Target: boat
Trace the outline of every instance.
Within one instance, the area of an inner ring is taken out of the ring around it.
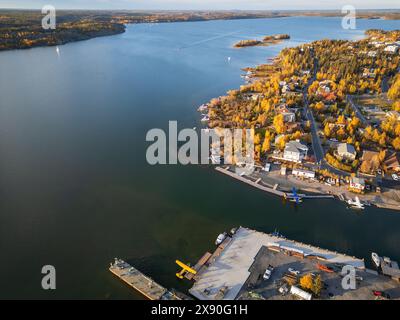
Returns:
[[[273,233],[272,232],[272,236],[278,237],[281,238],[287,238],[282,234],[280,233],[278,229],[275,229]]]
[[[233,236],[236,232],[238,229],[237,227],[233,227],[230,231],[230,235]]]
[[[215,242],[215,243],[217,246],[221,244],[226,238],[227,237],[227,233],[225,232],[220,234],[219,234]]]
[[[333,273],[334,271],[334,270],[325,265],[318,263],[316,265],[318,269],[328,273]]]
[[[349,206],[353,209],[357,209],[361,210],[365,209],[365,207],[363,203],[362,204],[360,200],[356,195],[355,200],[353,200],[349,199],[347,202]]]
[[[379,268],[381,263],[381,260],[377,253],[373,252],[372,251],[371,256],[372,260],[377,268]]]
[[[200,120],[203,122],[208,122],[210,120],[208,115],[206,115]]]
[[[201,104],[203,105],[199,106],[198,110],[199,112],[203,112],[208,110],[208,105],[206,104]]]

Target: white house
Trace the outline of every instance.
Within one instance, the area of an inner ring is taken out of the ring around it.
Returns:
[[[390,46],[385,47],[384,51],[387,52],[392,53],[396,53],[399,49],[400,48],[396,45],[388,45]]]
[[[292,173],[294,176],[307,178],[314,179],[315,177],[315,172],[313,171],[301,169],[294,169],[293,168]]]
[[[342,159],[351,160],[351,161],[355,160],[356,156],[356,151],[353,145],[345,143],[340,143],[337,148],[337,153]]]
[[[283,156],[284,160],[291,161],[299,163],[301,163],[305,156],[307,155],[308,151],[308,147],[304,144],[297,140],[293,140],[295,141],[289,141],[286,145],[284,150],[284,154]]]
[[[396,111],[392,111],[394,110],[388,112],[387,111],[386,116],[390,118],[391,117],[397,120],[398,122],[400,119],[400,113]]]

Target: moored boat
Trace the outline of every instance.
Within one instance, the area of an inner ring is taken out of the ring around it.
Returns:
[[[372,251],[371,256],[372,260],[377,268],[379,268],[381,263],[381,260],[377,253],[373,252]]]
[[[220,234],[219,234],[215,242],[215,243],[217,246],[221,244],[226,238],[227,237],[227,233],[225,232]]]

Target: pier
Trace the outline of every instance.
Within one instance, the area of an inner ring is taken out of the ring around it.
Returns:
[[[285,192],[275,189],[267,187],[238,175],[236,173],[232,172],[228,169],[225,169],[221,167],[216,167],[216,170],[231,177],[241,181],[252,186],[261,190],[267,192],[283,197],[285,194]]]
[[[120,259],[115,258],[115,262],[110,264],[109,271],[113,273],[117,277],[140,293],[145,297],[150,300],[182,300],[182,298],[176,293],[168,290],[126,262]]]
[[[272,188],[264,186],[260,183],[261,178],[257,179],[255,182],[237,174],[229,170],[229,167],[225,168],[220,167],[216,167],[216,170],[231,177],[241,181],[252,186],[261,190],[281,197],[290,198],[294,196],[292,193],[282,191],[277,189],[278,185],[277,184]],[[334,195],[328,194],[315,194],[311,195],[303,194],[298,194],[298,198],[311,199],[334,199]]]

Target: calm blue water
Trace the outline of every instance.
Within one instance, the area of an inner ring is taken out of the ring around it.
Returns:
[[[349,211],[340,203],[332,201],[309,201],[296,209],[278,199],[231,180],[208,167],[194,166],[149,166],[145,160],[145,133],[152,128],[166,128],[169,120],[177,120],[180,128],[199,126],[198,105],[241,85],[241,68],[265,62],[285,47],[324,38],[358,39],[366,28],[400,29],[400,21],[368,20],[358,21],[358,30],[344,31],[338,18],[283,18],[273,19],[130,25],[124,34],[60,46],[60,56],[53,47],[0,53],[0,250],[2,257],[0,268],[0,298],[141,298],[107,272],[108,263],[116,256],[123,257],[167,286],[183,289],[187,284],[175,280],[175,258],[194,262],[207,250],[211,250],[214,239],[220,231],[241,225],[269,232],[277,228],[290,238],[367,258],[373,250],[400,260],[400,214],[383,210],[369,209],[360,214]],[[275,46],[233,49],[232,45],[239,40],[263,36],[277,33],[289,33],[291,40]],[[47,263],[57,268],[57,290],[50,292],[41,290],[41,267]]]

